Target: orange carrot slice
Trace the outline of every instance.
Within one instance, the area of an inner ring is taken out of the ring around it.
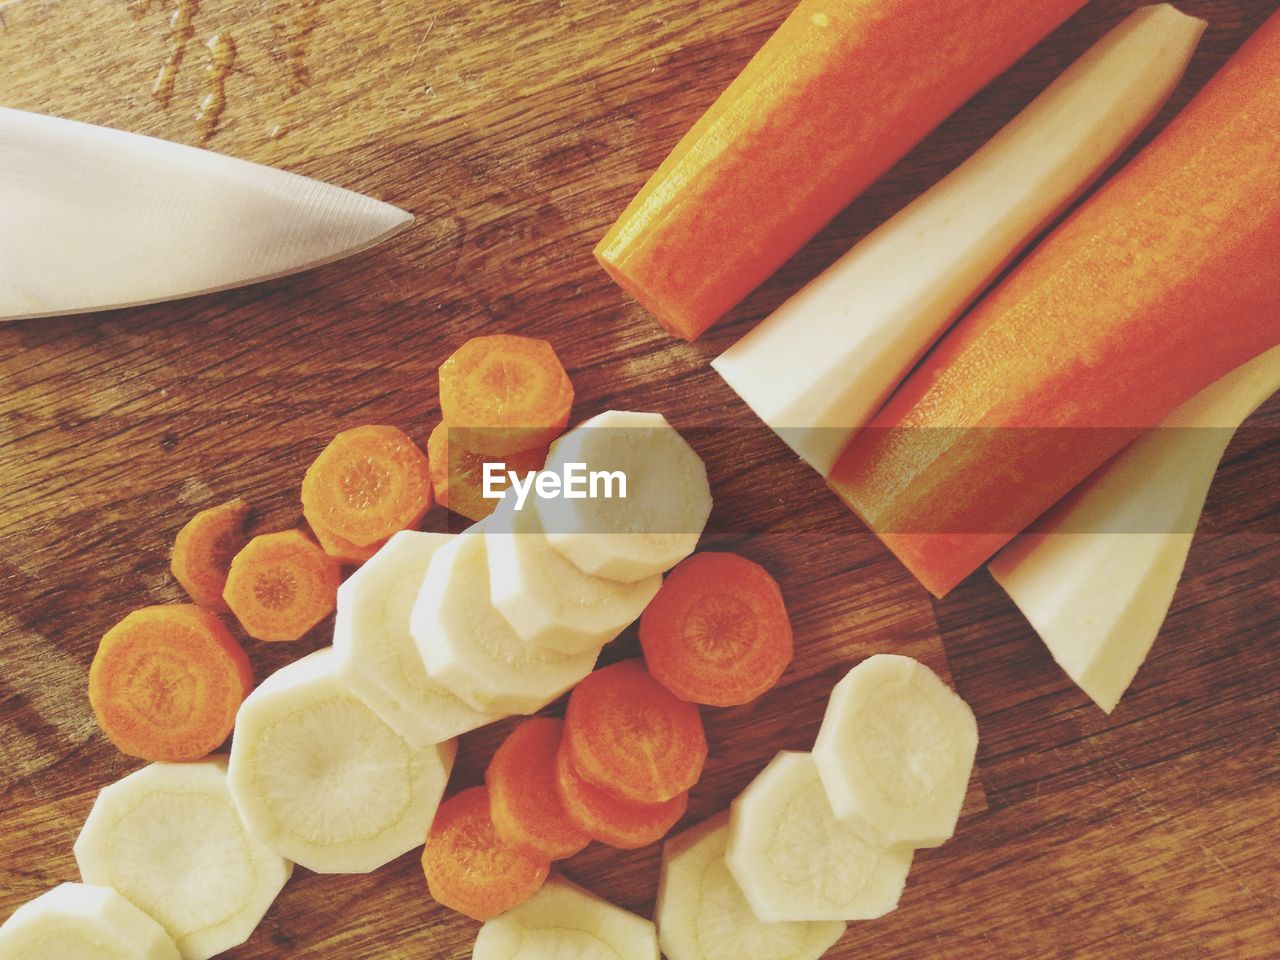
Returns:
[[[309,524],[312,533],[324,552],[340,564],[357,566],[368,560],[385,544],[386,540],[382,539],[365,546],[358,546],[343,538],[322,525]]]
[[[665,802],[646,804],[625,800],[589,783],[577,773],[567,750],[562,749],[557,752],[555,763],[556,788],[570,819],[593,839],[618,849],[638,849],[656,842],[666,835],[686,812],[689,792],[684,792]]]
[[[950,114],[1083,5],[1085,0],[1014,0],[990,4],[957,4],[951,0],[803,0],[713,105],[677,145],[595,249],[596,257],[613,278],[674,334],[692,341],[778,268],[834,216]]]
[[[707,744],[698,707],[677,697],[651,677],[641,660],[631,658],[597,670],[577,685],[570,696],[565,717],[564,742],[574,768],[589,782],[622,798],[641,803],[661,803],[686,791],[698,781],[707,755]]]
[[[505,334],[476,337],[466,342],[439,368],[440,405],[444,419],[453,426],[453,438],[459,446],[480,453],[503,455],[548,445],[566,426],[574,396],[573,386],[551,345],[545,340]]]
[[[529,899],[541,888],[549,872],[550,863],[506,843],[498,836],[490,816],[490,796],[487,787],[475,787],[462,791],[440,804],[428,835],[422,857],[422,864],[430,895],[441,904],[479,921],[484,921]]]
[[[233,728],[236,712],[254,684],[248,657],[215,614],[191,604],[149,606],[130,613],[103,636],[91,665],[89,675],[89,701],[99,725],[108,738],[125,754],[149,761],[195,761],[222,745]]]
[[[940,597],[1142,431],[1214,381],[1280,342],[1280,32],[1280,14],[1274,14],[1154,141],[1056,230],[924,359],[870,425],[847,446],[827,482],[931,591]]]
[[[396,532],[416,526],[431,505],[431,483],[427,458],[405,433],[394,426],[368,425],[342,431],[331,441],[305,473],[302,488],[304,515],[313,528],[320,527],[359,548],[385,540]]]
[[[248,503],[238,498],[223,504],[200,511],[185,524],[175,538],[171,560],[171,572],[193,601],[200,606],[215,612],[226,613],[228,609],[222,595],[230,562],[247,540],[246,529],[252,510]]]
[[[536,717],[517,726],[493,755],[485,774],[485,783],[489,790],[492,820],[497,834],[503,841],[544,859],[555,860],[567,858],[582,850],[590,841],[590,836],[571,821],[556,788],[556,755],[562,739],[562,720]]]
[[[427,449],[435,498],[444,507],[466,518],[477,521],[491,514],[499,501],[483,497],[484,467],[485,462],[504,463],[506,471],[515,471],[522,475],[543,468],[548,451],[546,445],[501,456],[476,453],[448,440],[452,428],[443,420],[432,431],[428,438]],[[505,480],[497,486],[504,491],[508,484]]]
[[[737,554],[706,551],[687,558],[674,568],[640,618],[639,637],[649,673],[676,696],[695,703],[724,707],[749,703],[774,685],[792,659],[793,635],[779,585],[763,567]]]
[[[291,641],[299,638],[334,610],[341,573],[339,565],[299,529],[254,537],[235,557],[230,566],[224,597],[231,610],[249,635],[262,641]]]

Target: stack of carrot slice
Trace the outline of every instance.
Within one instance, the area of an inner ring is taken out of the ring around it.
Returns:
[[[505,463],[504,470],[530,471],[542,467],[549,445],[566,427],[574,397],[573,386],[552,346],[543,339],[501,334],[472,338],[450,356],[439,369],[440,406],[444,420],[433,430],[428,444],[436,496],[449,510],[476,521],[493,512],[497,500],[483,497],[484,463]]]

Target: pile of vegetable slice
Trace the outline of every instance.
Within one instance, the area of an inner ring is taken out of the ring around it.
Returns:
[[[906,656],[876,655],[855,666],[834,689],[812,753],[780,752],[734,801],[729,812],[689,829],[665,843],[656,911],[660,946],[668,960],[816,960],[842,935],[847,921],[874,919],[897,907],[916,848],[939,845],[954,833],[977,749],[977,727],[971,709],[927,668]]]

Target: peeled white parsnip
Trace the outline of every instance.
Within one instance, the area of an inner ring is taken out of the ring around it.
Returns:
[[[563,475],[566,464],[583,464],[585,473],[607,473],[625,476],[626,497],[606,497],[603,479],[597,484],[596,495],[579,498],[531,498],[525,509],[535,501],[542,528],[549,543],[586,574],[627,583],[648,579],[669,569],[693,551],[710,514],[712,503],[705,467],[695,451],[659,413],[607,411],[582,423],[553,443],[545,469]],[[621,485],[614,479],[615,495]]]
[[[439,550],[431,561],[411,617],[411,629],[418,651],[430,676],[477,710],[509,714],[531,714],[556,699],[592,671],[599,651],[595,649],[571,656],[528,644],[519,637],[491,603],[487,555],[483,524],[478,524]]]
[[[871,418],[921,356],[1016,255],[1109,166],[1157,113],[1179,82],[1206,24],[1163,3],[1138,9],[1092,47],[1016,117],[962,165],[873,232],[712,363],[713,368],[799,456],[826,477],[851,435]]]
[[[879,839],[885,846],[930,847],[940,845],[954,834],[979,743],[976,721],[970,707],[928,668],[910,657],[879,654],[858,663],[834,688],[811,754],[836,817],[854,822],[858,829]]]
[[[766,923],[758,919],[729,871],[725,858],[729,829],[728,811],[668,839],[664,845],[655,913],[659,943],[666,960],[818,960],[843,934],[847,925],[840,921]]]
[[[250,936],[291,874],[293,864],[251,836],[231,799],[225,762],[215,758],[193,763],[153,763],[102,789],[73,848],[84,883],[110,887],[163,927],[175,943],[184,960],[204,960],[244,942]]]
[[[553,874],[531,899],[484,923],[479,930],[471,960],[660,960],[654,923],[614,905],[575,885],[561,876]]]
[[[0,960],[180,960],[180,954],[174,942],[161,926],[114,890],[106,887],[76,883],[63,883],[18,908],[0,928]]]
[[[453,538],[445,534],[404,531],[395,534],[338,589],[333,648],[337,676],[393,729],[413,745],[426,747],[437,744],[501,718],[503,714],[476,710],[428,676],[410,630],[411,613],[433,554]]]
[[[506,497],[486,523],[485,535],[492,602],[511,627],[527,643],[569,655],[598,650],[639,617],[662,583],[661,574],[654,574],[631,583],[622,583],[585,574],[549,543],[542,530],[537,511],[531,502],[517,512],[513,497]]]
[[[280,669],[266,679],[241,705],[233,737],[229,769],[230,792],[250,832],[263,844],[317,873],[367,873],[422,844],[453,765],[455,741],[427,747],[410,744],[343,684],[335,672],[332,648],[324,648]]]
[[[1172,602],[1213,477],[1235,431],[1280,385],[1280,346],[1229,373],[1179,407],[1156,428],[1136,440],[1071,492],[1029,531],[1014,539],[989,565],[992,575],[1019,607],[1064,671],[1103,711],[1112,712],[1148,654]]]
[[[882,847],[877,840],[834,816],[811,753],[783,751],[775,757],[732,804],[726,863],[757,918],[765,922],[874,919],[896,909],[914,856],[911,847]]]

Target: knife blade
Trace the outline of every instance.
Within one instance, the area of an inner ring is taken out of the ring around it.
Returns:
[[[337,260],[388,239],[408,226],[414,217],[397,207],[339,187],[277,169],[196,148],[113,129],[0,107],[0,321],[69,314],[157,302],[216,291],[284,276]]]

